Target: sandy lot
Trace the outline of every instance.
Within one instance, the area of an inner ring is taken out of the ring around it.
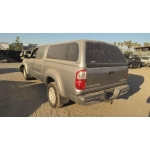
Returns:
[[[129,76],[128,83],[130,87],[130,91],[118,99],[116,99],[112,105],[108,103],[101,103],[88,106],[81,106],[72,102],[64,107],[58,109],[54,109],[50,107],[49,103],[47,101],[46,92],[46,88],[45,84],[41,83],[40,81],[36,80],[25,81],[22,74],[18,70],[20,63],[0,63],[0,116],[6,116],[4,117],[11,116],[21,116],[19,117],[28,116],[37,116],[41,117],[48,116],[52,117],[56,116],[63,117],[63,116],[68,117],[82,117],[80,116],[87,117],[94,117],[101,116],[105,117],[105,116],[109,117],[114,116],[114,117],[119,116],[128,116],[126,117],[135,116],[139,116],[146,117],[150,116],[150,68],[131,69],[129,69]]]

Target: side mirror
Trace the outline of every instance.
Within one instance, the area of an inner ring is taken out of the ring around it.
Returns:
[[[28,55],[24,55],[24,58],[29,58]]]

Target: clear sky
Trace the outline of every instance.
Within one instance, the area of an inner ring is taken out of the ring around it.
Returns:
[[[45,44],[49,44],[54,43],[67,41],[74,40],[85,39],[98,40],[107,42],[112,43],[117,42],[122,42],[130,40],[133,42],[138,42],[138,43],[143,45],[144,42],[149,42],[150,44],[150,33],[0,33],[0,42],[7,42],[10,44],[14,42],[17,36],[21,37],[20,38],[20,42],[21,42],[24,44],[31,43],[40,45]]]

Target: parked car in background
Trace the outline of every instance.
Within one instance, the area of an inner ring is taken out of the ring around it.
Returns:
[[[136,55],[124,55],[128,64],[128,67],[131,68],[140,68],[141,66],[141,62],[140,58]]]
[[[141,66],[145,66],[150,67],[150,56],[142,56],[140,57],[141,61]]]
[[[25,55],[28,55],[29,58],[32,52],[31,50],[22,50],[20,54],[20,59],[23,60]]]
[[[47,86],[47,96],[51,107],[56,108],[61,107],[65,104],[69,102],[69,99],[81,105],[85,105],[97,103],[102,102],[111,102],[115,99],[129,91],[129,86],[127,85],[128,71],[127,63],[123,55],[117,46],[107,43],[98,41],[86,40],[80,40],[76,41],[66,42],[61,43],[39,46],[32,51],[31,57],[25,56],[25,58],[19,68],[19,69],[23,74],[25,79],[31,79],[28,77],[32,76],[44,82]]]
[[[29,58],[31,54],[35,47],[37,47],[37,44],[25,44],[23,47],[23,49],[21,53],[20,54],[20,59],[23,60],[25,55],[28,55]]]

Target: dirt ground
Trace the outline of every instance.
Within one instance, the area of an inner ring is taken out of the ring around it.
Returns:
[[[21,116],[19,117],[28,116],[33,116],[44,117],[48,116],[53,117],[57,116],[62,117],[90,117],[105,116],[109,117],[126,116],[128,117],[133,116],[146,117],[150,116],[150,86],[149,88],[150,80],[150,68],[143,67],[139,69],[129,69],[129,76],[128,83],[130,87],[130,91],[126,94],[119,98],[115,100],[112,105],[109,103],[102,103],[86,106],[81,106],[75,103],[71,102],[64,107],[58,109],[54,109],[50,107],[49,103],[47,101],[46,85],[37,80],[33,80],[25,81],[22,74],[18,70],[20,63],[0,63],[0,116],[10,117],[13,116]]]

